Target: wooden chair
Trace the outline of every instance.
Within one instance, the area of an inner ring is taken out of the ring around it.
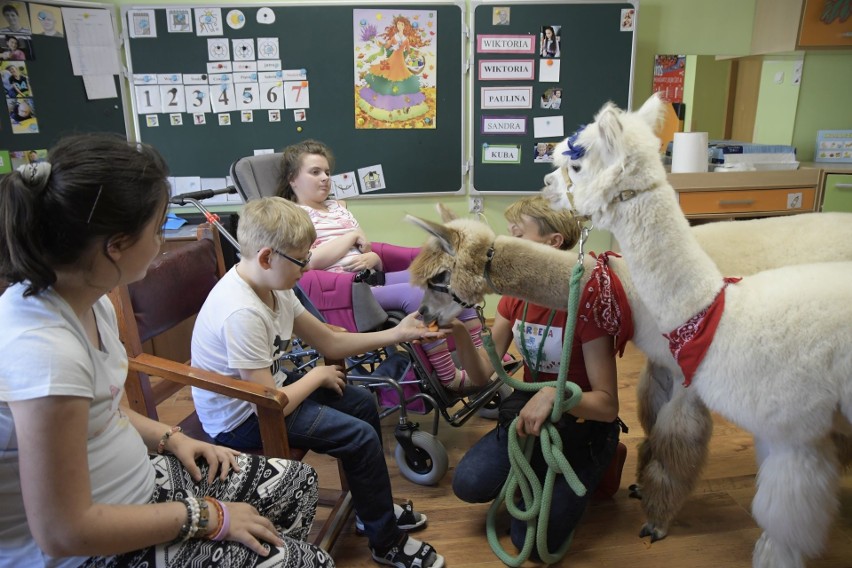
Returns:
[[[226,272],[218,232],[215,227],[205,224],[199,226],[196,239],[166,242],[162,253],[151,265],[145,278],[139,282],[113,289],[109,294],[116,310],[121,339],[127,351],[129,363],[126,391],[128,403],[132,409],[153,419],[158,419],[157,406],[185,386],[192,386],[256,404],[263,446],[252,452],[268,456],[301,460],[307,451],[289,447],[284,412],[288,399],[281,391],[188,366],[192,327],[195,317],[211,289]],[[332,508],[312,542],[329,551],[352,510],[351,497],[343,470],[338,461],[341,489],[320,489],[320,505]],[[202,428],[197,415],[194,411],[180,423],[184,432],[193,437],[212,442]]]

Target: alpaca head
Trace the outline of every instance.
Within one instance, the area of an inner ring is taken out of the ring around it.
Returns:
[[[575,134],[558,144],[554,151],[554,164],[566,172],[572,183],[570,190],[574,210],[577,214],[590,217],[598,225],[604,225],[623,192],[633,190],[639,191],[646,190],[666,182],[666,175],[659,153],[660,141],[655,134],[664,117],[665,103],[656,95],[652,95],[637,112],[623,111],[610,102],[604,105],[596,115],[593,122],[580,129]],[[552,203],[558,203],[552,194],[545,194]]]
[[[461,312],[464,307],[462,303],[471,305],[481,303],[489,287],[484,277],[485,252],[495,240],[495,233],[484,223],[470,219],[459,219],[439,203],[438,207],[445,225],[408,215],[406,219],[425,230],[431,235],[409,267],[409,271],[412,284],[426,289],[420,310],[425,322],[437,321],[438,325],[446,325]]]

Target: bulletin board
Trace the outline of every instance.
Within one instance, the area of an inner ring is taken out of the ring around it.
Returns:
[[[175,27],[174,14],[164,5],[123,7],[121,12],[128,31],[125,41],[133,101],[133,115],[139,139],[158,148],[168,161],[173,176],[226,177],[231,163],[258,150],[280,150],[288,145],[311,137],[327,144],[336,156],[335,173],[352,172],[360,182],[355,196],[365,197],[463,192],[465,107],[463,103],[464,13],[462,5],[454,2],[408,3],[363,2],[359,4],[324,2],[315,4],[209,4],[215,11],[206,15],[220,18],[220,34],[199,36],[198,8],[191,7],[193,32],[169,32],[169,26]],[[247,123],[241,109],[219,113],[224,106],[215,101],[228,91],[215,81],[230,72],[238,104],[244,96],[258,96],[263,106],[270,107],[281,93],[269,90],[270,54],[277,55],[287,96],[293,96],[300,86],[307,86],[309,108],[299,108],[305,99],[287,101],[276,118],[272,108],[253,109]],[[147,78],[165,93],[158,110],[166,110],[170,76],[179,77],[185,84],[184,95],[196,88],[188,82],[200,80],[207,73],[210,110],[206,112],[151,112],[141,94]],[[376,78],[374,73],[398,71],[401,59],[390,61],[396,50],[378,46],[398,16],[404,16],[428,46],[406,51],[402,75]],[[149,10],[157,37],[145,37],[142,21]],[[255,92],[241,81],[251,81],[251,60],[257,64]],[[224,48],[231,49],[226,60],[214,60]],[[218,73],[219,63],[230,64],[231,71]],[[254,56],[243,60],[243,50],[255,50]],[[433,59],[417,56],[434,48]]]
[[[118,75],[113,75],[115,97],[89,100],[83,77],[74,75],[68,43],[64,34],[64,26],[60,25],[63,35],[53,37],[35,33],[23,36],[28,55],[26,61],[6,61],[0,68],[8,69],[9,64],[23,64],[29,96],[11,98],[8,87],[9,72],[4,71],[3,91],[6,91],[3,103],[4,115],[0,120],[0,150],[13,152],[50,149],[62,136],[84,132],[111,132],[127,136],[127,124],[123,101],[123,83]],[[71,7],[107,13],[112,24],[112,42],[117,58],[120,43],[116,32],[117,26],[115,8],[110,4],[82,2],[37,2],[52,8]],[[22,99],[30,101],[35,118],[12,124],[10,103]],[[33,24],[27,9],[27,23],[31,32]],[[29,3],[13,2],[18,8]],[[42,32],[42,28],[36,27],[35,31]],[[40,158],[47,157],[40,151]],[[7,37],[1,31],[0,36]]]
[[[610,100],[622,108],[630,108],[638,10],[634,3],[589,0],[557,2],[503,1],[473,2],[472,63],[470,73],[472,116],[472,193],[521,193],[539,191],[544,176],[552,170],[552,147],[590,120],[603,104]],[[549,50],[542,51],[542,37],[547,27],[552,28],[549,37],[556,36],[548,44]]]

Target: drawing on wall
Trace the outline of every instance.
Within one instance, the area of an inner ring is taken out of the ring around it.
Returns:
[[[436,129],[437,101],[437,13],[433,10],[404,10],[387,12],[383,9],[357,9],[353,11],[354,43],[354,93],[356,129]]]
[[[135,38],[157,38],[156,23],[154,15],[154,10],[149,9],[147,10],[133,10],[129,11],[127,16],[129,25],[130,37]]]
[[[223,33],[221,8],[196,8],[194,11],[196,27],[198,36],[211,36],[222,35]]]
[[[255,61],[255,54],[254,41],[251,37],[247,39],[232,39],[233,47],[233,59],[236,61]]]
[[[191,33],[193,30],[192,19],[190,9],[186,8],[182,8],[178,9],[166,9],[168,31],[171,33]]]

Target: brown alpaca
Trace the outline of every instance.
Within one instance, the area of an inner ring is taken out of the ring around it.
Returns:
[[[683,378],[652,315],[639,298],[624,260],[610,257],[610,266],[621,281],[634,315],[634,343],[649,359],[638,384],[639,418],[647,439],[640,446],[637,474],[642,493],[642,504],[649,522],[642,530],[656,540],[666,536],[668,527],[695,486],[706,461],[712,426],[711,415],[694,390],[680,387]],[[411,217],[407,218],[433,235],[409,268],[413,284],[426,288],[430,281],[447,282],[451,294],[426,289],[422,310],[425,320],[447,323],[462,309],[454,297],[468,303],[480,303],[488,292],[509,295],[562,310],[567,306],[569,276],[577,260],[577,254],[509,236],[497,236],[486,224],[470,219],[456,219],[448,209],[439,206],[445,225]],[[814,213],[757,220],[710,223],[690,229],[723,274],[746,275],[780,266],[832,260],[852,260],[852,232],[852,213]],[[852,444],[846,433],[833,436],[841,462],[852,463]],[[586,254],[582,284],[589,279],[595,260]]]

